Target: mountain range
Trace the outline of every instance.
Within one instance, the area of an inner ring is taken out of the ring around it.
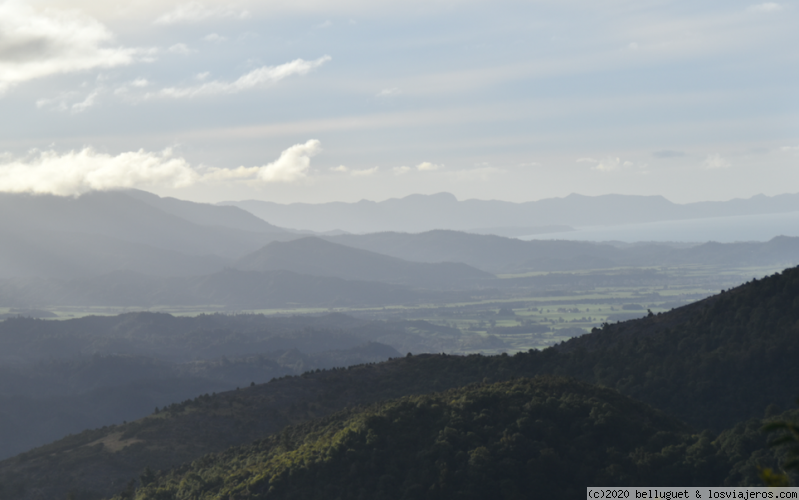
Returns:
[[[310,230],[320,232],[339,230],[354,233],[370,233],[386,231],[415,233],[440,229],[496,234],[504,236],[518,236],[547,232],[566,232],[573,226],[611,225],[745,215],[799,212],[799,194],[784,194],[771,197],[759,195],[746,199],[676,204],[660,196],[607,195],[597,196],[570,195],[565,197],[520,203],[491,200],[458,200],[450,192],[429,195],[414,194],[400,199],[395,198],[379,202],[364,200],[354,203],[337,202],[314,204],[301,203],[285,204],[256,200],[223,202],[219,205],[238,207],[281,227]]]

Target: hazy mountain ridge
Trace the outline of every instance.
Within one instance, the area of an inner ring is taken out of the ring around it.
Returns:
[[[242,271],[228,268],[216,273],[197,276],[178,276],[166,277],[127,272],[117,272],[99,276],[65,280],[49,279],[14,279],[0,280],[0,302],[15,307],[78,306],[102,306],[148,308],[158,306],[201,306],[215,310],[259,309],[309,307],[352,307],[415,304],[442,299],[441,292],[414,290],[407,286],[369,281],[355,281],[332,277],[305,275],[283,270],[262,272],[254,271]]]
[[[706,264],[735,266],[752,265],[780,265],[789,266],[799,264],[799,237],[778,236],[767,242],[731,243],[707,243],[688,248],[676,248],[668,244],[646,244],[618,247],[610,244],[559,240],[537,240],[527,241],[490,235],[479,235],[453,231],[438,230],[415,234],[388,232],[360,235],[326,236],[326,240],[416,262],[461,262],[481,270],[497,274],[533,271],[561,271],[633,266],[656,266]]]
[[[113,317],[87,317],[73,320],[49,321],[18,318],[0,322],[0,440],[0,456],[5,457],[81,430],[145,416],[155,407],[207,393],[226,390],[308,370],[378,361],[399,355],[398,350],[378,341],[402,339],[413,348],[425,349],[425,340],[400,324],[376,324],[342,315],[288,318],[253,315],[212,315],[193,318],[175,317],[166,314],[131,313]]]
[[[276,239],[292,239],[295,235],[258,220],[245,211],[171,199],[163,199],[141,192],[110,191],[106,192],[90,192],[78,197],[0,193],[0,230],[11,236],[0,241],[0,272],[5,276],[71,277],[81,275],[95,275],[117,270],[130,270],[152,274],[171,275],[203,274],[221,269],[223,263],[251,252]]]
[[[467,286],[472,283],[495,279],[494,275],[476,269],[462,263],[447,262],[433,263],[418,263],[363,250],[314,237],[306,237],[286,242],[274,242],[259,250],[236,261],[233,266],[238,269],[249,271],[265,271],[284,270],[318,276],[326,276],[352,280],[384,282],[409,285],[418,287],[447,288]]]
[[[466,231],[479,228],[482,233],[491,228],[546,226],[580,226],[620,224],[799,211],[799,194],[786,194],[770,197],[758,195],[748,199],[736,199],[728,201],[676,204],[660,196],[607,195],[597,196],[570,195],[565,197],[518,203],[490,200],[469,200],[459,201],[448,192],[429,195],[414,195],[377,202],[362,200],[356,203],[331,202],[318,204],[296,203],[284,205],[265,201],[251,200],[222,202],[221,205],[240,207],[265,220],[283,227],[318,231],[343,230],[354,233],[368,233],[386,231],[415,233],[439,229]]]

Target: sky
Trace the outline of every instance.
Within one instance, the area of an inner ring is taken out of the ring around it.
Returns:
[[[283,203],[374,200],[447,191],[462,199],[495,199],[519,202],[566,196],[571,193],[661,195],[677,203],[799,193],[799,2],[559,0],[250,1],[0,0],[0,191],[76,195],[94,189],[139,188],[162,195],[203,202],[256,199]]]

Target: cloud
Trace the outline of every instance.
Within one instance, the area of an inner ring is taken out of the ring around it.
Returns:
[[[350,174],[354,176],[370,176],[376,174],[379,169],[378,165],[374,167],[368,169],[356,170],[351,171]]]
[[[727,168],[731,166],[731,163],[724,159],[718,154],[712,154],[707,156],[707,157],[703,163],[703,166],[708,169],[712,169]]]
[[[145,87],[149,85],[149,81],[144,78],[138,78],[131,82],[131,86],[138,87]]]
[[[310,166],[310,158],[322,151],[319,140],[310,140],[303,144],[297,144],[284,150],[276,161],[260,167],[239,167],[234,169],[206,168],[194,169],[183,157],[173,157],[171,148],[159,153],[140,151],[122,153],[115,156],[99,153],[91,148],[60,154],[54,151],[38,152],[22,159],[15,159],[9,155],[0,155],[0,192],[21,192],[62,195],[77,195],[94,190],[104,190],[158,185],[176,188],[187,187],[200,182],[207,183],[234,181],[245,181],[251,183],[295,182],[306,177]]]
[[[332,21],[328,20],[325,21],[317,25],[316,28],[322,29],[330,27],[333,25]]]
[[[242,76],[233,82],[219,81],[218,80],[191,87],[170,87],[153,94],[147,94],[147,97],[188,98],[211,95],[224,94],[230,94],[265,86],[279,81],[292,75],[304,75],[332,59],[326,55],[313,61],[307,61],[299,59],[277,66],[264,66]]]
[[[46,193],[60,195],[76,195],[92,190],[102,190],[158,184],[179,187],[190,185],[198,179],[197,174],[183,158],[172,158],[170,149],[158,154],[140,151],[123,153],[115,156],[99,153],[89,147],[82,150],[59,154],[53,151],[42,152],[37,155],[21,160],[7,160],[0,163],[0,191],[13,192]]]
[[[592,168],[599,171],[606,172],[615,171],[620,169],[622,165],[619,157],[607,157],[601,161]]]
[[[36,107],[40,109],[47,108],[52,110],[65,112],[70,111],[73,113],[81,113],[94,105],[103,88],[99,87],[94,90],[87,95],[83,96],[76,92],[63,92],[56,97],[49,99],[44,98],[36,100]],[[115,91],[116,94],[123,94],[127,89],[123,87]]]
[[[799,146],[784,146],[779,148],[782,151],[799,151]]]
[[[380,91],[376,96],[379,97],[386,97],[391,96],[398,95],[402,92],[399,88],[395,87],[391,88],[387,88]]]
[[[375,174],[379,169],[379,167],[373,167],[369,169],[355,170],[349,168],[343,165],[336,167],[331,167],[330,170],[336,172],[342,173],[349,174],[353,176],[369,176]]]
[[[621,161],[621,158],[609,156],[601,160],[586,157],[577,159],[577,162],[582,163],[592,163],[595,165],[591,169],[603,172],[611,172],[633,167],[634,163],[630,161]]]
[[[186,44],[182,43],[178,43],[173,45],[169,47],[168,51],[175,54],[183,55],[187,55],[192,53],[196,51],[189,48]]]
[[[227,38],[216,33],[212,33],[203,37],[203,40],[210,42],[217,43],[223,42],[227,40]]]
[[[101,23],[90,17],[74,12],[67,12],[49,9],[40,14],[21,2],[8,1],[0,3],[0,94],[17,85],[27,81],[52,75],[76,72],[103,67],[107,68],[132,64],[140,50],[121,47],[108,48],[103,46],[113,40],[112,33]]]
[[[221,18],[246,19],[250,17],[249,11],[237,11],[229,8],[221,7],[209,8],[197,2],[189,2],[177,6],[172,10],[167,13],[162,15],[155,20],[154,24],[166,25],[201,22],[210,19]]]
[[[662,150],[658,151],[652,152],[652,156],[659,158],[668,158],[681,157],[685,156],[685,153],[681,151],[669,150]]]
[[[772,2],[767,2],[765,3],[756,4],[750,6],[747,10],[755,12],[762,12],[766,13],[771,12],[776,12],[782,10],[782,6],[780,4]]]
[[[443,165],[439,165],[428,162],[423,162],[416,166],[417,171],[432,171],[437,170],[443,168]]]
[[[310,158],[321,152],[321,145],[320,141],[313,139],[303,144],[296,144],[284,150],[276,161],[260,167],[239,167],[235,169],[211,168],[203,175],[201,180],[205,182],[239,180],[245,180],[251,183],[270,183],[275,182],[290,183],[298,181],[306,177],[310,166]]]
[[[411,171],[412,170],[410,167],[406,166],[401,166],[399,167],[395,167],[393,168],[393,172],[397,175],[402,175],[407,173]]]
[[[76,113],[80,113],[93,106],[99,93],[99,90],[95,90],[86,97],[83,101],[76,103],[71,106],[71,110]]]

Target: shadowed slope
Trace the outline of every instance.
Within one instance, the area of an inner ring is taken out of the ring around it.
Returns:
[[[446,288],[494,278],[494,276],[461,263],[444,262],[438,263],[427,263],[411,262],[365,250],[354,248],[313,237],[309,237],[286,242],[273,242],[261,249],[238,260],[234,265],[239,269],[251,271],[264,271],[285,270],[310,275],[335,277],[343,279],[395,283],[425,287]]]

